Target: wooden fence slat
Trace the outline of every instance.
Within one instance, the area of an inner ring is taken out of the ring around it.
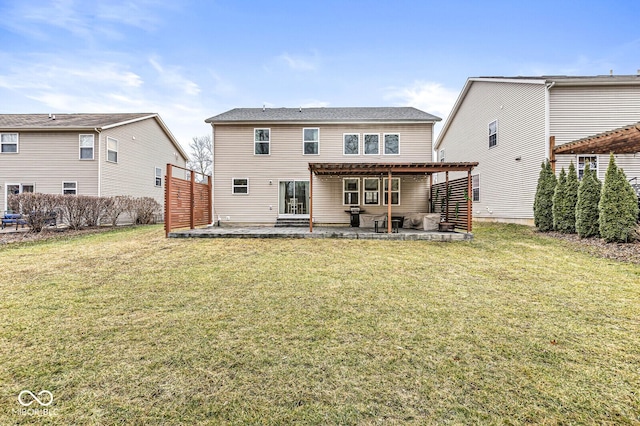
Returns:
[[[192,229],[198,226],[206,225],[212,223],[212,206],[211,199],[212,191],[211,176],[207,176],[207,182],[203,183],[195,182],[196,172],[177,166],[168,164],[165,188],[165,230],[167,235],[172,229],[184,228],[188,228]],[[189,172],[191,179],[184,179],[173,176],[172,172],[173,168],[181,169]]]

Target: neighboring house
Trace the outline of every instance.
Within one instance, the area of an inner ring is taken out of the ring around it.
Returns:
[[[640,76],[635,76],[558,77],[481,77],[468,79],[439,135],[434,148],[439,158],[448,161],[478,161],[479,165],[473,172],[473,187],[474,219],[533,224],[533,204],[541,163],[552,156],[554,149],[568,143],[640,121]],[[603,180],[609,154],[582,153],[570,155],[556,155],[556,174],[573,162],[581,175],[586,163],[596,166],[599,178]],[[616,154],[617,164],[624,169],[629,178],[640,177],[640,154]]]
[[[391,203],[394,212],[426,212],[428,208],[429,175],[408,168],[432,161],[433,124],[441,119],[411,107],[355,108],[237,108],[207,119],[213,128],[214,162],[213,207],[215,219],[228,223],[274,224],[279,218],[308,218],[312,212],[313,222],[321,224],[350,224],[350,207],[358,206],[369,214],[385,214],[388,210],[389,193],[387,170],[400,165],[413,174],[392,176],[391,187]]]
[[[0,211],[6,210],[8,194],[30,192],[100,196],[130,195],[137,197],[153,197],[163,206],[164,178],[167,162],[185,167],[187,156],[158,114],[148,113],[127,113],[123,114],[0,114]]]

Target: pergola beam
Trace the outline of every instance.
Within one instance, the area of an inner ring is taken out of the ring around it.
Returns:
[[[555,147],[554,152],[556,155],[561,154],[608,154],[612,152],[616,154],[632,154],[640,152],[640,122],[632,125],[599,134],[568,143]]]

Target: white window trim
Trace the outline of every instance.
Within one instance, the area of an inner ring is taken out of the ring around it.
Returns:
[[[363,155],[372,156],[377,156],[381,155],[380,146],[380,134],[378,133],[364,133],[362,138],[363,142]],[[366,145],[365,140],[367,136],[373,136],[371,135],[379,137],[378,138],[377,148],[378,153],[367,153],[366,150]]]
[[[5,182],[4,185],[4,202],[5,210],[8,210],[8,196],[9,198],[8,188],[11,186],[18,186],[19,188],[19,194],[23,193],[24,192],[23,188],[25,187],[23,186],[31,186],[33,187],[33,191],[35,194],[36,190],[35,186],[36,187],[35,183],[21,183]]]
[[[401,151],[401,137],[400,133],[396,132],[392,133],[384,133],[383,138],[383,150],[382,154],[385,155],[393,156],[400,155]],[[386,136],[388,135],[397,135],[398,137],[398,153],[396,154],[387,154],[386,151]]]
[[[496,141],[494,145],[491,145],[491,133],[489,133],[488,140],[489,145],[489,149],[494,148],[499,145],[498,144],[498,137],[499,127],[498,120],[496,119],[488,123],[487,128],[490,132],[490,128],[491,124],[495,123],[495,139]]]
[[[440,149],[438,156],[439,163],[440,162],[444,162],[445,160],[445,149]]]
[[[110,137],[106,137],[106,144],[105,142],[106,150],[106,161],[110,163],[117,164],[118,164],[119,160],[119,142],[117,139]],[[113,161],[109,159],[109,152],[111,151],[116,153],[116,161]],[[109,142],[110,140],[115,142],[116,148],[115,150],[109,148]]]
[[[343,156],[351,156],[351,157],[360,155],[360,133],[343,133]],[[345,153],[345,137],[348,135],[354,136],[353,135],[357,136],[358,140],[358,148],[357,153],[353,154],[349,154]]]
[[[253,152],[254,156],[270,156],[271,154],[271,128],[254,128],[253,131]],[[268,141],[257,141],[256,138],[256,131],[259,130],[268,130],[269,137]],[[256,144],[259,143],[267,143],[268,145],[268,152],[267,154],[261,153],[257,153],[256,150]]]
[[[76,181],[63,181],[62,184],[62,194],[65,195],[78,195],[78,182]],[[74,187],[75,193],[73,194],[65,194],[65,189],[68,190],[72,189],[70,188],[65,188],[65,184],[74,184],[75,188]]]
[[[398,194],[398,203],[396,204],[390,204],[393,206],[400,206],[401,204],[401,178],[396,178],[392,177],[392,182],[397,179],[398,183],[398,190],[396,191],[392,190],[391,193],[397,192]],[[386,178],[383,178],[382,190],[383,194],[381,198],[384,206],[387,206],[388,204],[385,200],[385,195],[386,197],[388,191],[385,188],[385,182],[389,181],[388,180],[388,177],[384,177]]]
[[[79,134],[79,160],[84,161],[90,161],[95,159],[95,135],[91,134]],[[90,147],[83,147],[82,144],[82,140],[83,136],[91,136],[92,138],[91,153],[91,158],[82,158],[82,148],[86,149]]]
[[[376,178],[363,178],[363,187],[362,185],[363,193],[363,205],[368,206],[379,206],[380,204],[380,180],[377,176]],[[366,198],[367,193],[377,193],[378,195],[377,199],[377,203],[368,203],[366,202],[367,196]],[[375,180],[377,183],[377,190],[367,190],[366,187],[366,181],[369,180]]]
[[[155,179],[154,181],[155,187],[162,187],[162,182],[163,178],[162,173],[162,168],[160,167],[155,167]],[[158,186],[158,179],[160,179],[160,183]]]
[[[354,204],[360,205],[360,178],[348,177],[347,178],[343,178],[342,183],[342,200],[343,206],[348,206],[355,205],[352,203],[348,203],[350,204],[345,203],[345,194],[348,193],[357,193],[358,202]],[[357,183],[357,190],[355,191],[347,191],[345,188],[345,181],[347,180],[355,180]]]
[[[4,132],[0,133],[0,154],[18,154],[19,152],[19,142],[20,136],[19,138],[19,133],[15,132]],[[16,143],[15,141],[16,148],[16,152],[2,152],[2,146],[6,144],[9,145],[9,144],[13,146],[14,142],[10,142],[10,143],[6,142],[2,142],[1,136],[6,134],[11,135],[16,135]]]
[[[480,189],[480,178],[479,174],[476,174],[471,176],[472,182],[472,189],[471,198],[472,202],[480,202],[481,198]],[[476,201],[474,198],[474,190],[477,189],[478,191],[478,198]],[[474,184],[474,177],[477,182],[477,185]]]
[[[595,157],[596,159],[596,167],[595,171],[597,177],[598,175],[600,164],[600,158],[598,154],[580,154],[576,156],[576,172],[578,176],[579,180],[580,178],[580,172],[581,170],[584,174],[584,168],[580,170],[580,158],[591,158]]]
[[[232,195],[236,195],[243,196],[249,195],[249,178],[234,178],[236,177],[232,178],[232,192],[231,190]],[[242,188],[244,187],[248,188],[246,193],[239,192],[235,192],[236,187],[237,188]],[[235,181],[237,180],[246,180],[246,185],[236,185]]]
[[[302,154],[305,155],[320,155],[320,128],[316,127],[310,128],[312,127],[302,128]],[[306,141],[305,138],[305,130],[317,130],[317,133],[318,137],[316,141]],[[315,143],[317,146],[317,152],[314,154],[309,154],[305,152],[305,144],[307,143]]]

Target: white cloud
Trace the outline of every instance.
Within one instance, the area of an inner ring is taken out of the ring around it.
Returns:
[[[160,63],[158,58],[152,57],[149,62],[159,75],[160,83],[166,86],[176,89],[185,94],[195,96],[200,93],[200,88],[196,83],[186,78],[181,75],[181,69],[178,67],[163,67]]]
[[[294,56],[289,54],[285,52],[277,58],[283,62],[291,69],[297,71],[315,71],[318,67],[318,63],[319,61],[317,53],[310,57],[300,56]]]
[[[304,108],[314,108],[327,107],[331,104],[330,103],[326,101],[314,100],[309,100],[302,103],[301,107]]]
[[[397,87],[389,88],[385,99],[390,100],[396,100],[397,104],[403,106],[411,106],[440,117],[446,119],[452,108],[459,94],[458,90],[451,90],[446,88],[439,83],[433,82],[416,81],[411,86],[405,87]]]

